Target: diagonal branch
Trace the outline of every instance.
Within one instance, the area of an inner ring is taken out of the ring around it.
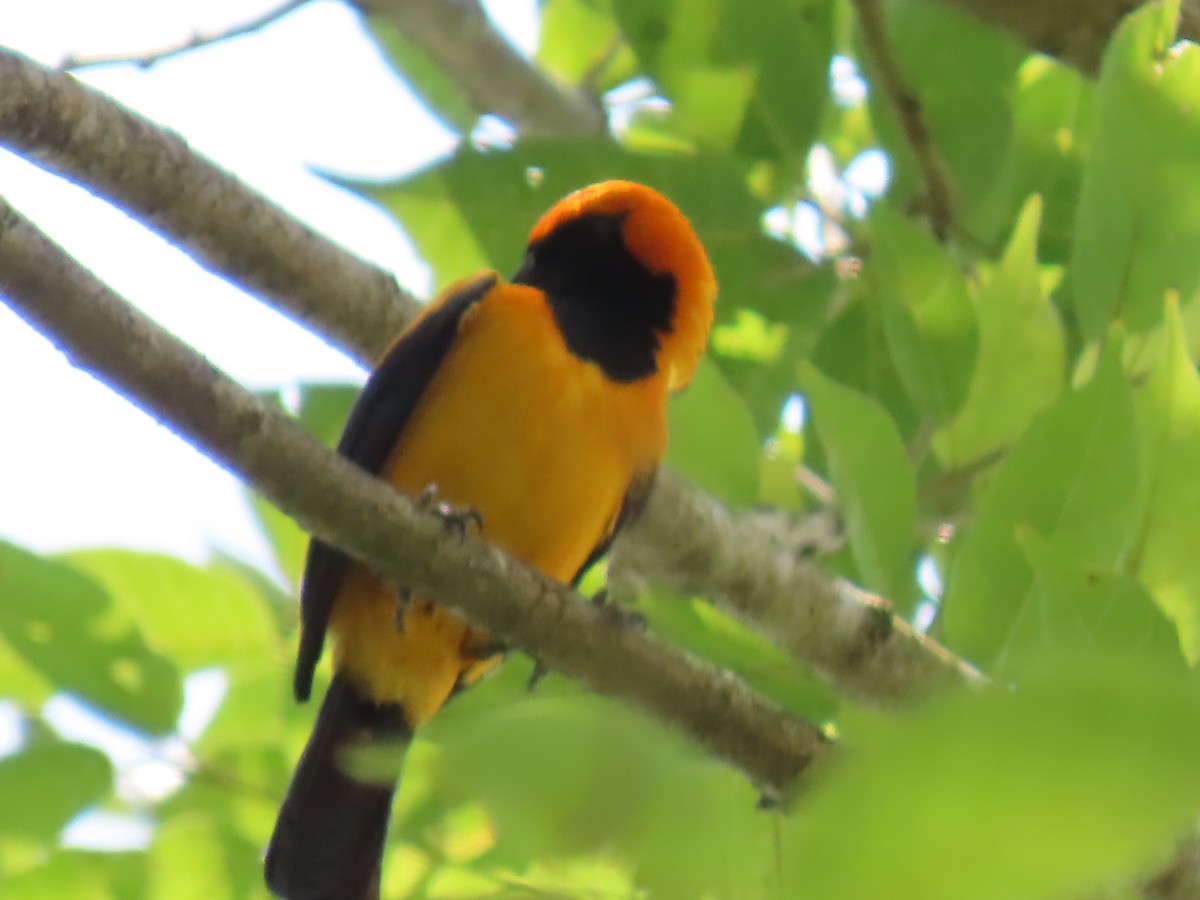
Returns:
[[[419,307],[417,301],[401,291],[391,276],[367,264],[303,224],[227,172],[195,153],[179,136],[144,119],[66,74],[48,70],[14,52],[0,48],[0,144],[54,173],[81,184],[136,215],[140,221],[173,242],[208,269],[233,280],[362,360],[372,359]]]
[[[478,0],[352,0],[364,14],[382,17],[422,48],[463,91],[473,108],[480,114],[491,113],[504,119],[525,136],[579,137],[604,134],[608,125],[600,102],[581,90],[560,88],[522,56],[494,28]]]
[[[422,513],[385,484],[332,453],[282,413],[233,382],[195,352],[129,305],[0,199],[0,296],[66,353],[71,362],[99,378],[243,478],[312,533],[339,546],[390,580],[432,593],[498,639],[534,655],[546,665],[600,693],[626,701],[680,731],[769,791],[782,794],[829,744],[819,728],[790,715],[727,672],[685,654],[635,629],[612,627],[602,609],[585,602],[574,592],[474,538],[448,539],[438,518]]]
[[[117,64],[133,64],[146,69],[170,57],[253,33],[273,24],[309,2],[309,0],[288,0],[280,6],[268,11],[249,21],[212,33],[194,33],[187,41],[138,55],[68,56],[60,62],[59,68],[63,70],[76,70],[87,67]]]
[[[222,273],[329,337],[368,364],[382,352],[418,306],[386,274],[297,223],[228,174],[192,155],[176,136],[149,123],[61,73],[47,71],[15,54],[0,51],[0,143],[20,150],[52,170],[92,187],[212,266],[230,258],[242,262]],[[644,520],[617,544],[636,551],[625,557],[626,573],[638,570],[669,585],[716,601],[824,675],[835,689],[866,702],[883,705],[924,693],[935,684],[973,679],[970,668],[881,611],[880,604],[841,587],[810,564],[795,564],[801,546],[751,515],[733,515],[718,502],[679,478],[664,474],[651,497]],[[179,209],[162,205],[179,198]]]

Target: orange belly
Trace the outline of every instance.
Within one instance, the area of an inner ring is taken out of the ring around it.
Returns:
[[[611,527],[632,478],[656,465],[665,447],[665,379],[658,377],[627,385],[614,385],[595,367],[568,352],[538,291],[503,284],[464,317],[458,338],[413,413],[382,476],[411,497],[433,484],[442,502],[481,513],[484,538],[554,579],[569,581]],[[381,702],[401,703],[414,726],[428,719],[444,703],[458,680],[471,681],[494,662],[478,659],[487,638],[455,616],[418,597],[411,600],[400,629],[396,624],[396,590],[357,565],[351,566],[335,603],[330,625],[335,642],[335,664]]]

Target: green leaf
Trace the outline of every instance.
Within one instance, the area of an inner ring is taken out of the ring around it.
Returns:
[[[882,5],[888,37],[913,95],[919,99],[921,111],[931,134],[931,144],[948,168],[958,214],[969,221],[975,206],[990,194],[1012,137],[1013,93],[1018,70],[1029,51],[1002,31],[987,26],[949,5],[913,0],[893,0]],[[858,50],[873,88],[868,97],[872,120],[894,167],[890,193],[898,209],[921,193],[920,169],[873,67],[871,54]]]
[[[709,360],[702,360],[689,386],[672,398],[669,408],[669,432],[671,437],[668,448],[667,463],[732,506],[748,507],[757,500],[759,447],[753,422],[745,404]]]
[[[866,587],[887,596],[903,610],[914,597],[913,567],[915,556],[916,477],[894,422],[878,403],[829,379],[809,363],[801,366],[800,381],[810,406],[813,423],[826,456],[839,507],[845,517],[850,546]]]
[[[635,60],[628,48],[618,44],[620,34],[608,3],[591,0],[547,0],[541,5],[540,36],[537,60],[544,68],[567,84],[578,84],[587,79],[600,91],[612,89],[635,75]]]
[[[250,659],[270,658],[279,652],[280,646],[263,594],[228,568],[201,568],[164,555],[117,549],[67,553],[65,560],[97,582],[133,621],[151,649],[168,657],[186,671]]]
[[[11,648],[61,690],[69,691],[131,724],[159,735],[173,730],[182,702],[180,675],[171,662],[148,647],[132,616],[118,605],[98,583],[67,564],[42,558],[12,545],[0,541],[0,632]]]
[[[1083,177],[1085,155],[1091,143],[1095,117],[1094,84],[1081,73],[1046,56],[1031,56],[1021,65],[1013,105],[1013,137],[989,196],[976,207],[967,224],[970,231],[991,243],[1006,231],[1028,197],[1035,193],[1043,199],[1044,209],[1039,239],[1039,254],[1044,262],[1063,263],[1069,258],[1074,240],[1076,214]]]
[[[1200,806],[1200,712],[1190,680],[1146,662],[1122,665],[1103,657],[1060,667],[1010,692],[998,691],[945,698],[912,716],[868,721],[852,737],[855,750],[806,801],[802,812],[786,824],[782,840],[783,896],[809,896],[832,900],[886,897],[892,900],[1044,900],[1103,895],[1105,886],[1137,881],[1163,861]]]
[[[1035,583],[1031,602],[1036,605],[1038,615],[1024,617],[1020,626],[1027,634],[1014,636],[1013,643],[1025,644],[1030,655],[1053,659],[1064,654],[1086,652],[1098,658],[1103,654],[1107,659],[1136,661],[1151,658],[1165,666],[1176,664],[1181,673],[1185,666],[1176,629],[1155,604],[1153,597],[1132,577],[1122,574],[1089,572],[1075,567],[1048,541],[1029,528],[1017,529],[1017,539],[1033,570]]]
[[[618,23],[642,66],[672,103],[671,117],[683,132],[708,148],[733,149],[744,156],[781,158],[794,164],[804,159],[815,137],[829,91],[827,69],[832,47],[833,16],[827,4],[804,4],[781,0],[761,0],[750,5],[726,0],[615,0],[614,9]]]
[[[967,395],[978,346],[977,327],[964,276],[943,248],[929,235],[884,205],[876,206],[871,220],[875,241],[870,272],[873,285],[878,294],[888,346],[905,387],[916,406],[935,423],[944,423],[960,409]]]
[[[148,853],[147,897],[164,900],[207,900],[211,898],[244,897],[253,888],[261,889],[260,849],[211,817],[200,814],[173,815],[160,825]]]
[[[1041,204],[1035,196],[1025,206],[1003,259],[980,289],[974,306],[979,322],[979,351],[965,403],[953,420],[934,434],[932,445],[943,468],[963,467],[1013,443],[1036,415],[1053,401],[1061,388],[1064,368],[1064,339],[1056,310],[1041,287],[1036,253]]]
[[[459,85],[418,45],[407,37],[384,16],[367,16],[366,23],[369,31],[375,38],[385,56],[410,89],[449,127],[460,132],[468,132],[473,128],[480,115]]]
[[[717,889],[722,896],[754,896],[773,866],[772,819],[756,810],[756,792],[738,774],[703,757],[676,736],[624,709],[583,694],[557,697],[535,696],[459,718],[453,735],[448,735],[435,765],[453,803],[482,803],[492,822],[497,845],[490,859],[560,858],[600,852],[636,872],[639,884],[654,896],[698,897]]]
[[[82,811],[107,797],[112,788],[112,769],[108,758],[97,750],[78,744],[55,742],[36,744],[14,755],[0,758],[0,794],[5,800],[0,806],[0,835],[23,837],[46,843],[53,842],[69,821]]]
[[[1141,500],[1141,470],[1131,391],[1121,370],[1119,347],[1107,348],[1097,371],[1085,388],[1063,396],[1033,422],[984,489],[951,571],[942,619],[949,644],[976,663],[1009,674],[1028,650],[1038,611],[1032,570],[1017,541],[1017,528],[1027,528],[1050,542],[1054,550],[1082,570],[1104,574],[1118,570],[1134,539]]]
[[[1197,477],[1197,464],[1200,459],[1200,378],[1189,355],[1177,303],[1168,304],[1167,322],[1168,348],[1161,365],[1154,371],[1136,397],[1139,431],[1147,471],[1148,497],[1137,551],[1137,575],[1176,625],[1188,659],[1194,663],[1200,658],[1200,571],[1197,567],[1196,537],[1200,532],[1200,481]]]
[[[6,877],[0,875],[0,886],[4,891],[4,896],[13,900],[109,900],[114,897],[140,896],[140,894],[120,893],[115,884],[121,880],[112,872],[113,866],[99,854],[88,854],[72,851],[56,850],[46,863],[35,868]]]
[[[1189,300],[1200,286],[1200,187],[1200,48],[1186,42],[1173,47],[1176,4],[1148,3],[1124,19],[1107,47],[1097,88],[1098,116],[1094,145],[1085,173],[1076,222],[1076,238],[1069,273],[1071,295],[1085,339],[1099,339],[1110,321],[1120,320],[1132,331],[1144,331],[1161,323],[1164,293],[1171,288]]]

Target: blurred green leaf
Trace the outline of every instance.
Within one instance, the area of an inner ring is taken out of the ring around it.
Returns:
[[[555,858],[600,850],[633,868],[639,884],[656,896],[698,896],[728,887],[728,896],[753,896],[772,866],[772,819],[756,809],[757,794],[743,779],[721,766],[696,756],[678,737],[617,706],[585,695],[570,697],[531,697],[460,720],[452,741],[447,739],[438,762],[460,802],[482,802],[494,824],[497,846],[484,860]]]
[[[73,552],[64,559],[98,583],[115,602],[117,607],[132,619],[151,650],[169,657],[186,671],[248,659],[266,659],[278,654],[280,643],[261,592],[227,568],[201,568],[164,555],[115,549]]]
[[[951,422],[934,434],[932,445],[943,467],[961,468],[1007,446],[1020,436],[1034,416],[1053,401],[1062,385],[1064,362],[1064,340],[1056,309],[1042,291],[1036,254],[1041,205],[1037,197],[1030,199],[1021,214],[1004,257],[979,290],[975,305],[980,331],[979,350],[965,403]]]
[[[875,242],[870,273],[878,295],[888,347],[908,393],[917,407],[936,424],[946,422],[959,410],[966,398],[976,360],[978,341],[976,315],[969,298],[965,277],[947,253],[932,237],[888,207],[876,206],[871,221]]]
[[[1174,289],[1188,300],[1200,286],[1200,153],[1200,49],[1185,42],[1173,47],[1178,4],[1148,3],[1124,19],[1107,46],[1097,88],[1098,116],[1094,145],[1085,170],[1069,276],[1074,307],[1086,339],[1102,337],[1109,322],[1117,318],[1133,331],[1147,330],[1161,322],[1165,290]]]
[[[839,507],[845,517],[850,546],[865,585],[891,599],[903,612],[914,599],[916,492],[915,474],[895,425],[885,410],[870,398],[830,380],[810,364],[803,365],[800,379],[810,407],[813,423],[829,463],[829,471]]]
[[[261,884],[260,850],[210,818],[197,814],[172,816],[159,826],[149,851],[147,897],[164,900],[204,900],[267,895]]]
[[[541,6],[541,27],[537,61],[565,83],[574,85],[589,80],[599,91],[606,91],[635,75],[635,64],[631,51],[622,44],[616,23],[612,15],[611,4],[605,0],[545,0]]]
[[[1030,655],[1051,658],[1067,653],[1087,652],[1114,660],[1130,659],[1135,662],[1149,657],[1165,667],[1176,663],[1181,674],[1186,668],[1175,628],[1142,586],[1129,575],[1090,572],[1075,568],[1048,540],[1028,528],[1017,527],[1017,539],[1033,570],[1035,583],[1031,602],[1036,605],[1038,615],[1023,617],[1018,627],[1027,633],[1014,635],[1012,643],[1028,645]]]
[[[116,603],[100,584],[70,565],[37,556],[15,546],[0,541],[0,632],[13,650],[61,690],[70,692],[131,724],[159,735],[172,731],[183,700],[179,673],[170,660],[152,651],[137,628],[137,621]]]
[[[109,867],[97,855],[60,850],[53,853],[46,863],[35,868],[7,877],[0,875],[0,887],[4,897],[13,900],[108,900],[114,897],[140,896],[140,894],[118,893]]]
[[[1175,624],[1190,662],[1200,658],[1200,571],[1197,567],[1197,537],[1200,533],[1200,480],[1197,475],[1200,458],[1200,378],[1188,352],[1177,303],[1171,302],[1167,314],[1168,349],[1163,361],[1136,396],[1137,421],[1149,488],[1137,553],[1137,574]]]
[[[1138,441],[1131,392],[1120,367],[1120,348],[1108,347],[1095,374],[1084,388],[1065,395],[1035,419],[979,496],[974,521],[966,531],[950,575],[943,616],[945,634],[951,646],[976,663],[1008,675],[1023,658],[1031,635],[1035,635],[1038,611],[1030,566],[1016,539],[1017,528],[1026,528],[1050,542],[1052,547],[1075,567],[1099,573],[1112,572],[1132,547],[1142,496]]]
[[[0,698],[17,702],[29,708],[33,708],[39,705],[53,693],[55,687],[48,679],[18,653],[3,641],[3,629],[0,629]]]
[[[912,716],[865,721],[853,736],[855,750],[804,803],[803,811],[788,823],[781,855],[787,896],[809,896],[832,900],[886,897],[890,900],[1057,900],[1098,894],[1163,861],[1200,806],[1200,714],[1191,680],[1145,661],[1121,664],[1102,656],[1083,663],[1072,662],[1024,683],[1015,693],[1001,691],[944,698]]]
[[[996,174],[990,195],[975,208],[968,227],[990,243],[1007,232],[1020,207],[1032,193],[1040,196],[1045,202],[1037,252],[1044,262],[1063,263],[1069,257],[1074,240],[1076,211],[1083,179],[1084,155],[1090,146],[1094,127],[1094,84],[1079,72],[1046,56],[1030,56],[1021,67],[1012,104],[1014,134],[1003,163]]]
[[[35,744],[14,755],[0,758],[0,796],[5,799],[0,805],[0,835],[25,837],[46,843],[54,842],[63,828],[79,813],[107,797],[112,788],[112,769],[108,758],[95,749],[78,744],[55,742]]]
[[[668,448],[667,463],[730,505],[744,507],[754,504],[758,493],[758,443],[753,422],[745,405],[709,360],[702,360],[689,386],[670,400],[669,427],[671,438]]]
[[[671,117],[704,147],[734,149],[745,156],[780,158],[794,165],[802,161],[814,139],[828,95],[828,64],[832,43],[833,16],[829,5],[788,0],[763,0],[750,4],[721,0],[686,2],[682,0],[614,0],[617,22],[645,71],[654,78],[672,104]]]

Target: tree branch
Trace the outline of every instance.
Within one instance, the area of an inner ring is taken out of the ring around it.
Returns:
[[[384,18],[423,49],[464,92],[474,109],[480,114],[492,113],[509,122],[523,135],[564,137],[601,135],[608,129],[605,115],[599,101],[581,91],[560,88],[522,56],[494,28],[478,0],[353,0],[355,6],[365,14]]]
[[[179,136],[155,125],[66,74],[44,69],[16,52],[0,49],[0,143],[45,169],[79,183],[130,211],[149,227],[171,240],[205,267],[236,282],[357,357],[370,362],[419,307],[417,301],[400,290],[393,277],[369,265],[301,223],[225,171],[193,152]]]
[[[675,473],[663,471],[642,517],[617,540],[609,570],[618,592],[631,573],[688,594],[699,594],[721,607],[812,668],[841,694],[870,705],[892,705],[953,683],[984,684],[984,678],[968,664],[916,633],[908,624],[892,615],[886,603],[842,582],[834,582],[809,559],[810,538],[757,513],[733,515],[722,504],[694,488]]]
[[[59,70],[75,70],[87,67],[118,64],[134,64],[145,70],[165,59],[207,46],[250,34],[265,28],[306,4],[310,0],[288,0],[280,6],[244,23],[216,32],[205,34],[197,32],[184,42],[139,55],[111,55],[86,57],[68,56],[59,63]]]
[[[361,361],[368,364],[381,354],[418,306],[386,274],[297,223],[230,176],[191,154],[179,138],[133,115],[64,74],[42,69],[22,57],[0,50],[0,144],[18,148],[55,171],[95,189],[215,267],[220,260],[249,255],[252,262],[223,273],[350,350]],[[920,694],[944,678],[974,680],[970,668],[933,644],[917,637],[899,620],[890,620],[884,640],[881,607],[834,583],[811,564],[795,566],[795,555],[803,549],[752,515],[733,516],[717,501],[665,472],[640,523],[617,542],[618,558],[636,544],[636,552],[623,556],[626,575],[639,571],[681,590],[712,598],[829,678],[833,687],[865,702],[886,705],[909,693]],[[163,204],[177,199],[183,206],[180,215],[165,215]],[[121,152],[90,153],[91,148],[119,142]],[[869,668],[859,672],[856,660],[871,660]],[[697,568],[690,574],[681,568],[684,560]],[[116,129],[119,138],[106,137],[105,130]],[[738,553],[753,562],[740,567]]]
[[[934,234],[943,240],[949,232],[953,222],[953,198],[947,169],[936,148],[922,111],[920,99],[908,84],[887,34],[880,0],[853,0],[864,45],[879,78],[880,85],[890,104],[920,170],[925,187],[927,212]]]
[[[820,729],[783,711],[728,673],[674,649],[636,629],[613,627],[603,612],[572,591],[474,538],[448,539],[439,518],[422,513],[385,484],[332,453],[282,413],[236,384],[188,347],[127,304],[0,199],[0,291],[10,306],[57,344],[73,364],[95,375],[244,479],[313,534],[339,546],[388,579],[434,595],[498,639],[530,653],[546,665],[600,693],[626,701],[679,730],[767,790],[782,794],[829,743]]]
[[[945,4],[958,8],[986,23],[1007,31],[1032,50],[1048,54],[1088,74],[1098,71],[1103,51],[1108,39],[1124,16],[1149,0],[989,0],[940,0]],[[1200,0],[1182,0],[1179,36],[1195,41],[1200,40]]]

